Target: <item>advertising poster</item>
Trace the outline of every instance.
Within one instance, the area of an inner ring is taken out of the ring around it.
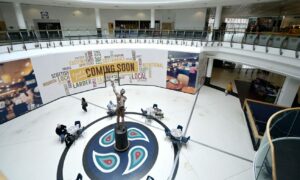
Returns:
[[[37,79],[40,85],[40,92],[45,103],[67,95],[105,86],[105,74],[107,79],[112,78],[108,75],[115,76],[115,72],[119,71],[120,81],[121,84],[144,84],[165,87],[165,76],[168,52],[167,51],[149,50],[150,49],[144,50],[121,49],[119,50],[97,50],[81,52],[64,53],[32,58],[34,69],[36,69]]]
[[[10,62],[2,63],[0,65],[0,124],[19,116],[43,104],[36,79],[35,77],[35,73],[32,67],[31,59],[24,59]]]
[[[200,69],[199,66],[199,53],[191,53],[181,52],[169,51],[168,55],[167,72],[167,81],[166,85],[167,89],[170,89],[184,92],[194,94],[197,90],[198,83],[197,78],[197,73],[198,75]]]
[[[196,86],[198,90],[202,85],[203,87],[205,80],[207,71],[208,59],[206,58],[204,58],[204,54],[202,53],[200,53],[199,56],[199,60],[197,72],[198,72],[197,75],[197,84]]]

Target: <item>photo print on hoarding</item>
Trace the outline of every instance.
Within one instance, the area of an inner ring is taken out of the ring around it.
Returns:
[[[3,63],[0,64],[0,113],[1,115],[0,124],[19,116],[25,113],[38,107],[43,104],[43,102],[40,94],[38,85],[35,77],[35,73],[33,69],[32,64],[30,59],[24,59]]]
[[[167,89],[175,90],[193,94],[197,91],[197,74],[199,70],[199,53],[189,53],[183,52],[169,51],[168,53],[167,74],[167,84],[166,82]]]

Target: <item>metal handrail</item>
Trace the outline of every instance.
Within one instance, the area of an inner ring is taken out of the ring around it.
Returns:
[[[97,34],[96,29],[89,29],[87,28],[83,30],[78,29],[74,30],[67,29],[63,30],[59,29],[53,30],[31,30],[27,31],[26,40],[21,31],[0,31],[0,33],[6,35],[3,40],[4,43],[0,45],[10,44],[10,49],[12,52],[14,44],[22,43],[24,44],[28,41],[33,41],[39,44],[42,41],[48,41],[47,47],[51,47],[51,42],[55,40],[59,40],[61,42],[67,39],[70,41],[70,45],[74,45],[73,41],[72,41],[74,37],[80,41],[80,45],[82,40],[87,39],[90,45],[90,39],[94,37],[96,39],[112,39],[119,38],[123,39],[130,38],[136,38],[137,40],[141,38],[150,38],[154,39],[156,38],[161,39],[165,38],[169,40],[174,39],[177,44],[181,44],[188,45],[183,40],[190,40],[192,41],[191,45],[199,46],[197,45],[199,44],[194,42],[199,40],[202,47],[204,41],[206,47],[210,42],[213,47],[216,41],[218,46],[224,42],[225,38],[224,34],[232,34],[230,41],[230,47],[233,47],[234,39],[236,35],[236,31],[219,31],[215,32],[199,30],[166,30],[132,29],[114,29],[113,33],[109,36]],[[272,38],[280,36],[284,36],[285,40],[281,44],[279,50],[279,54],[282,55],[285,48],[284,44],[286,43],[288,37],[295,37],[295,35],[284,34],[270,33],[259,33],[262,35],[271,35]],[[247,35],[256,34],[258,33],[248,33],[244,32],[243,34],[242,41],[240,42],[242,50],[246,42]],[[299,58],[300,42],[294,49],[296,58]],[[253,43],[250,44],[255,52],[256,42],[260,35],[258,35]],[[269,47],[272,47],[269,42],[265,45],[266,53],[269,51]],[[211,34],[213,36],[211,40],[210,38]],[[198,35],[195,34],[200,34],[200,40]],[[19,33],[19,36],[14,35]],[[9,35],[13,35],[15,36],[12,37]],[[23,33],[26,31],[22,31]],[[300,34],[298,37],[300,38]]]
[[[277,180],[276,171],[275,153],[275,151],[272,137],[270,133],[271,129],[271,125],[275,119],[275,117],[282,113],[289,111],[300,111],[300,107],[295,107],[297,108],[290,108],[279,111],[273,114],[269,119],[267,123],[267,127],[266,130],[267,136],[270,146],[271,150],[272,164],[272,178],[273,180]]]

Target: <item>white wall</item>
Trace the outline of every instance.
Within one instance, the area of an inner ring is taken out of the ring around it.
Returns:
[[[108,29],[108,23],[110,22],[115,23],[115,21],[116,20],[150,20],[150,10],[114,10],[104,9],[100,9],[101,23],[101,27],[104,29]],[[115,26],[115,24],[114,23],[114,28]]]
[[[203,29],[205,24],[206,8],[202,8],[200,9],[184,9],[162,10],[156,10],[155,15],[155,20],[159,20],[161,23],[165,22],[174,23],[174,28],[177,29],[197,29],[201,30]],[[108,23],[111,22],[115,23],[115,20],[150,20],[150,10],[100,10],[101,18],[102,28],[107,29],[108,29]]]
[[[28,29],[36,28],[34,24],[34,20],[41,19],[40,12],[43,10],[49,12],[49,20],[59,20],[63,29],[73,29],[77,28],[82,29],[96,29],[95,17],[95,13],[93,8],[78,8],[62,7],[52,6],[34,5],[22,4],[23,13],[26,23]],[[206,8],[199,8],[197,9],[188,9],[156,10],[155,15],[155,19],[161,22],[169,22],[174,23],[174,29],[203,29],[205,22]],[[103,29],[108,29],[108,23],[111,22],[115,23],[115,20],[150,20],[150,9],[138,10],[130,10],[104,9],[100,9],[101,23]],[[11,3],[1,3],[0,10],[7,25],[7,27],[12,26],[16,29],[18,29],[14,9]]]
[[[27,27],[28,29],[32,29],[33,26],[34,28],[34,22],[33,20],[37,19],[41,19],[41,17],[40,13],[43,9],[49,13],[49,19],[57,19],[60,21],[62,29],[73,29],[77,28],[84,29],[95,29],[96,27],[95,20],[95,16],[94,9],[82,8],[76,8],[60,7],[50,6],[28,5],[24,5],[23,3],[22,8],[24,17],[26,21]]]
[[[2,14],[2,17],[5,22],[6,26],[9,30],[17,30],[19,29],[17,21],[15,14],[15,13],[12,3],[0,3],[0,10]],[[13,28],[10,28],[11,27]]]
[[[4,19],[2,14],[1,7],[0,9],[0,21],[4,21]],[[1,4],[0,3],[0,5],[1,5]]]
[[[201,30],[204,29],[205,23],[206,12],[206,8],[201,8],[203,9],[182,9],[176,10],[175,23],[175,29],[197,29]]]

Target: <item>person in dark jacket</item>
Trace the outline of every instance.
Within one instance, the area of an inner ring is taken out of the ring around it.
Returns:
[[[56,133],[59,137],[60,135],[60,140],[63,144],[66,135],[67,133],[67,129],[65,125],[59,124],[58,124],[56,128]]]
[[[85,99],[86,98],[82,98],[81,105],[82,105],[82,109],[86,112],[87,112],[87,108],[88,104]]]

